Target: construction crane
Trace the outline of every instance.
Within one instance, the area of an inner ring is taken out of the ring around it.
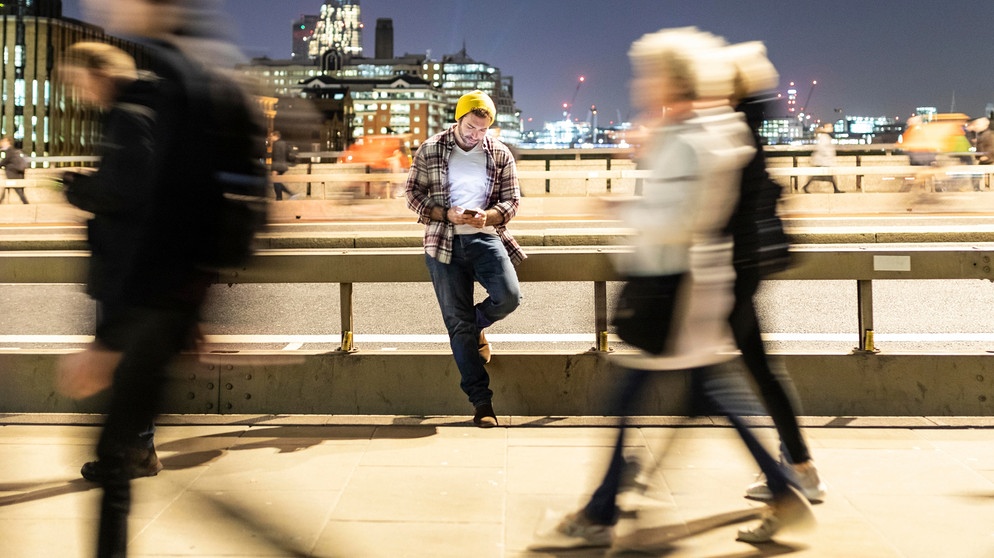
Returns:
[[[575,103],[575,100],[579,91],[580,87],[585,80],[585,77],[581,75],[578,79],[578,81],[571,100],[565,114],[566,120],[570,119],[572,109]]]
[[[799,113],[805,113],[806,109],[811,98],[815,88],[818,82],[815,80],[813,80],[804,104],[800,108]]]

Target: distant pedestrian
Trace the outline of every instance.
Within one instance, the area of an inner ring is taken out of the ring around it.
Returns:
[[[994,163],[994,130],[992,130],[992,123],[990,119],[986,117],[980,117],[970,122],[966,129],[974,133],[974,144],[978,164],[987,165]]]
[[[834,127],[830,124],[824,124],[817,129],[815,146],[810,158],[811,166],[829,168],[836,166],[836,152],[831,135]],[[833,188],[833,193],[843,193],[838,187],[834,174],[827,174],[823,175],[816,175],[809,177],[802,189],[805,194],[809,192],[808,188],[812,182],[829,182]]]
[[[979,165],[989,165],[994,164],[994,130],[992,130],[992,123],[990,119],[986,117],[980,117],[968,123],[966,129],[973,134],[973,143],[975,150],[976,163]],[[974,191],[981,191],[981,176],[975,176],[972,181]]]
[[[13,189],[24,205],[29,203],[25,195],[22,183],[18,182],[9,182],[13,180],[20,181],[25,178],[25,171],[27,167],[27,160],[22,151],[15,147],[13,143],[9,137],[0,138],[0,167],[4,168],[7,181],[4,188],[0,192],[0,203],[2,203],[5,197],[8,188]]]
[[[480,90],[463,95],[457,102],[454,125],[424,142],[415,155],[406,186],[407,206],[418,215],[418,221],[425,225],[424,246],[426,262],[449,337],[453,355],[461,376],[460,386],[474,407],[473,423],[482,428],[497,426],[498,422],[493,406],[486,365],[491,359],[491,349],[483,330],[507,316],[519,306],[521,295],[514,266],[526,257],[505,227],[517,212],[520,194],[515,162],[509,149],[487,133],[496,118],[496,108],[491,98]],[[489,295],[482,302],[474,303],[474,286],[478,281]]]
[[[288,143],[281,138],[281,132],[273,130],[269,136],[269,141],[271,152],[271,163],[270,167],[273,180],[273,188],[276,200],[281,201],[285,192],[291,200],[300,198],[299,195],[295,194],[281,182],[277,181],[277,177],[284,174],[289,170],[290,162],[290,147]]]

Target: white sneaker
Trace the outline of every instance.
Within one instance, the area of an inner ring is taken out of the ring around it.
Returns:
[[[816,523],[808,500],[799,491],[792,487],[788,487],[788,492],[779,498],[772,500],[767,514],[756,527],[739,530],[736,540],[749,543],[761,543],[770,542],[776,534],[786,531],[798,532],[812,529]]]
[[[823,501],[827,492],[827,487],[820,479],[816,468],[813,463],[801,472],[796,465],[792,466],[796,481],[800,487],[801,493],[812,503],[819,503]],[[764,474],[759,473],[755,482],[747,486],[745,493],[747,498],[764,501],[772,500],[773,495],[769,488]]]
[[[534,543],[528,546],[530,550],[591,548],[610,547],[614,537],[612,526],[592,523],[584,515],[582,510],[567,515],[550,531],[538,534]]]

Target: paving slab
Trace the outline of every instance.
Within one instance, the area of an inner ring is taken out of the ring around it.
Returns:
[[[612,556],[737,557],[988,558],[994,556],[994,432],[989,417],[898,417],[802,417],[806,436],[829,492],[825,502],[813,507],[819,525],[811,532],[784,535],[771,544],[752,545],[734,541],[737,528],[759,521],[764,505],[742,498],[743,488],[753,481],[757,470],[732,429],[718,418],[640,417],[626,439],[626,453],[643,462],[644,490],[626,492],[619,500],[622,512],[614,548],[535,551],[536,535],[585,501],[602,473],[616,432],[612,417],[501,417],[502,427],[485,430],[468,425],[464,417],[281,415],[168,415],[159,420],[157,443],[165,468],[157,477],[136,480],[131,525],[131,557],[452,557],[515,558]],[[101,415],[0,415],[0,555],[6,557],[92,557],[100,488],[78,477],[78,467],[92,455]],[[755,420],[757,436],[773,450],[778,439],[767,421]]]

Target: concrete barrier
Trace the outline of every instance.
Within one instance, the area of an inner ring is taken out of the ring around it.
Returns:
[[[352,330],[351,284],[366,281],[428,281],[420,248],[387,250],[263,251],[248,268],[219,272],[217,282],[339,282],[342,286],[342,348],[329,353],[252,351],[183,355],[170,378],[165,413],[464,414],[467,405],[458,389],[458,372],[448,351],[405,351],[366,354],[346,346]],[[781,279],[844,279],[857,281],[860,343],[852,352],[828,354],[782,354],[809,415],[988,415],[994,412],[994,355],[985,353],[889,354],[872,347],[873,305],[872,281],[896,279],[994,279],[994,245],[963,244],[904,246],[862,244],[795,247],[797,266],[775,277]],[[589,281],[595,283],[595,317],[591,332],[592,351],[573,353],[551,351],[497,353],[490,367],[502,413],[529,415],[589,415],[603,412],[604,397],[617,381],[617,371],[609,365],[611,350],[602,344],[607,332],[606,282],[618,280],[608,248],[564,249],[531,250],[531,258],[518,269],[521,281]],[[74,401],[58,395],[53,388],[55,363],[63,351],[0,351],[0,412],[95,412],[102,408],[100,400]],[[86,252],[0,252],[0,282],[72,283],[84,280]],[[685,373],[661,373],[647,395],[643,414],[680,414],[685,409],[688,380]]]
[[[454,415],[467,414],[470,407],[458,386],[459,374],[450,354],[441,351],[423,352],[359,353],[293,353],[185,354],[175,363],[168,383],[163,412],[179,414],[241,414]],[[804,416],[994,416],[994,358],[987,354],[838,354],[774,354],[787,368],[798,390]],[[615,390],[619,372],[608,364],[610,356],[594,352],[571,354],[551,352],[511,353],[497,352],[488,366],[499,413],[534,416],[606,415],[605,400]],[[60,396],[53,388],[55,364],[63,352],[0,352],[0,413],[101,412],[105,407],[101,396],[79,401]],[[637,415],[686,415],[690,382],[686,372],[660,372],[645,391]]]

